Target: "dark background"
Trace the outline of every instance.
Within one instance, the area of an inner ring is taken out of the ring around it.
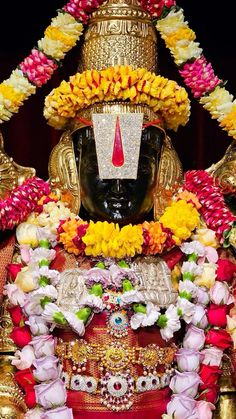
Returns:
[[[76,72],[77,64],[77,52],[74,48],[65,58],[62,66],[45,86],[38,90],[36,94],[28,99],[20,110],[12,119],[1,126],[5,141],[5,149],[14,159],[19,164],[36,168],[38,176],[47,179],[47,164],[49,155],[52,148],[58,141],[60,133],[49,127],[43,117],[43,109],[44,97],[65,78]],[[222,79],[228,82],[226,87],[232,95],[236,97],[236,56],[234,47],[236,27],[236,19],[233,10],[233,0],[217,5],[215,1],[209,0],[179,0],[177,4],[183,8],[190,27],[196,32],[198,41],[203,49],[204,54],[208,61],[212,62],[216,74]],[[56,0],[39,0],[41,1],[1,2],[0,29],[0,81],[9,77],[12,71],[29,53],[32,48],[43,35],[43,31],[50,23],[52,17],[56,16],[56,10],[64,5],[66,1]],[[198,104],[196,100],[192,98],[192,111],[190,121],[186,127],[181,127],[177,133],[169,133],[179,154],[185,170],[195,168],[205,168],[221,158],[232,139],[226,133],[221,130],[216,121],[210,119],[210,115]],[[168,51],[164,48],[164,44],[160,39],[159,46],[159,59],[160,73],[164,76],[175,80],[184,85]]]

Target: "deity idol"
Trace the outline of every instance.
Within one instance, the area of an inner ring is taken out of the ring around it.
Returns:
[[[181,164],[166,131],[187,123],[189,115],[189,101],[186,91],[176,83],[158,75],[157,36],[149,14],[137,0],[107,0],[93,12],[84,37],[77,74],[52,91],[46,99],[44,114],[50,125],[65,130],[52,152],[49,161],[49,182],[42,187],[43,192],[29,216],[16,229],[17,244],[9,270],[9,280],[4,292],[9,299],[8,307],[15,327],[10,336],[19,348],[12,362],[19,370],[14,377],[22,390],[21,395],[15,386],[7,398],[7,410],[2,415],[20,418],[28,406],[27,418],[115,418],[122,419],[151,418],[199,419],[211,416],[219,389],[211,374],[218,377],[221,373],[223,350],[230,348],[232,342],[229,334],[224,329],[233,300],[228,283],[235,271],[233,252],[235,245],[235,218],[225,205],[221,191],[232,194],[235,190],[234,143],[221,161],[198,179],[197,171],[184,177]],[[3,169],[15,179],[29,178],[35,174],[31,169],[25,170],[4,156]],[[207,201],[210,193],[216,197],[219,213],[223,207],[219,226],[215,220],[207,229]],[[222,225],[228,247],[227,256],[222,257],[220,234]],[[220,275],[223,260],[231,275]],[[11,372],[7,358],[2,358],[3,366]],[[216,320],[213,310],[221,310]],[[207,188],[207,196],[203,196],[202,189]],[[37,191],[36,179],[32,195]],[[214,183],[213,176],[218,177],[218,183]]]

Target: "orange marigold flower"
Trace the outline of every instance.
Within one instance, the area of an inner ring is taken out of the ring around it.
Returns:
[[[201,207],[201,205],[196,195],[191,192],[187,191],[188,190],[183,190],[182,192],[178,194],[177,199],[184,200],[188,203],[192,203],[195,207],[196,209],[200,209]]]
[[[163,231],[161,223],[152,221],[150,222],[143,222],[142,227],[148,232],[149,236],[149,241],[148,245],[145,249],[145,253],[148,254],[157,254],[162,252],[165,246],[165,244],[167,237],[167,233]]]

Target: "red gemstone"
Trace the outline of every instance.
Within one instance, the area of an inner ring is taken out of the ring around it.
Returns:
[[[113,388],[114,386],[114,389],[118,391],[119,390],[120,390],[122,386],[120,382],[115,382]]]
[[[124,155],[122,141],[121,131],[119,118],[117,115],[116,125],[115,136],[113,150],[112,159],[112,163],[115,167],[119,167],[123,166],[124,162]]]

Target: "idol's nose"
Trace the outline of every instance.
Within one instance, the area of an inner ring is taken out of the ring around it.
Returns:
[[[123,195],[126,191],[126,189],[123,182],[121,181],[123,180],[117,179],[113,181],[111,188],[111,192],[117,196],[117,195],[119,196]]]

